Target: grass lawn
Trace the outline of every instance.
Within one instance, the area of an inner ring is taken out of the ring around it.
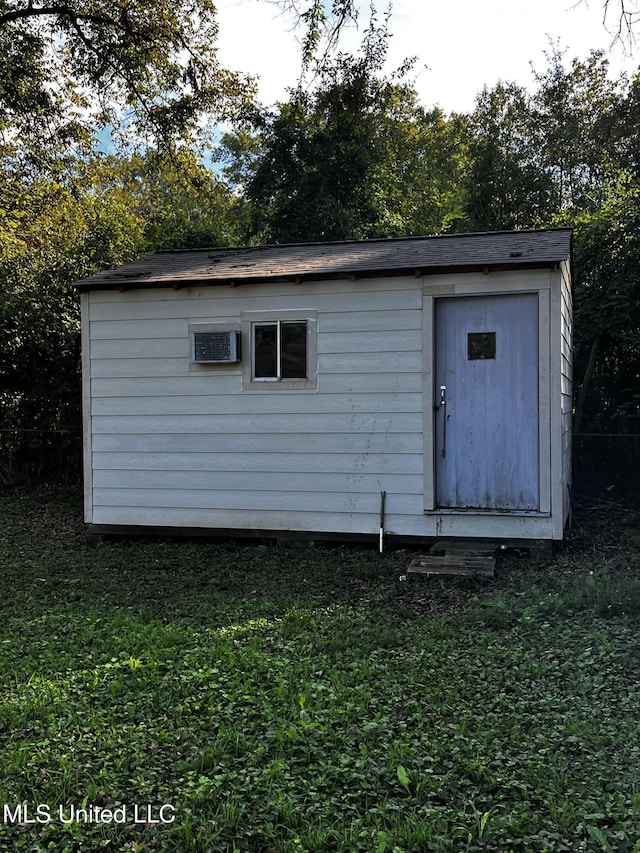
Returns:
[[[303,851],[616,851],[640,851],[640,511],[602,502],[583,511],[565,548],[549,563],[514,554],[504,559],[495,582],[399,580],[411,558],[405,551],[379,555],[372,549],[322,549],[205,543],[85,543],[77,497],[43,492],[0,497],[0,851],[250,851],[256,853]]]

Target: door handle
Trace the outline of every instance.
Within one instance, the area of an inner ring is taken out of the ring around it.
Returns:
[[[442,445],[441,454],[444,459],[446,456],[447,425],[446,402],[446,385],[440,385],[440,403],[438,408],[444,408],[444,418],[442,434]]]

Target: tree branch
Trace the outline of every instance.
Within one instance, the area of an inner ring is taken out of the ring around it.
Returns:
[[[629,8],[628,0],[616,0],[618,7],[618,18],[617,31],[614,35],[614,42],[622,40],[624,33],[629,42],[634,42],[634,29],[640,20],[640,12],[637,7],[637,0],[632,0],[635,4],[635,8]],[[605,0],[604,7],[603,23],[606,25],[612,4],[611,0]]]
[[[13,21],[31,17],[48,16],[60,16],[67,17],[76,21],[82,20],[92,23],[101,24],[118,28],[126,29],[122,22],[110,17],[102,15],[87,13],[82,13],[66,5],[57,5],[41,7],[33,7],[33,0],[29,0],[27,7],[11,11],[0,15],[0,26]]]

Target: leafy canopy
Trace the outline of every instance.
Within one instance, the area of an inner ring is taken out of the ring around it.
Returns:
[[[157,248],[235,243],[244,205],[185,148],[168,155],[155,151],[129,157],[108,156],[76,162],[73,174],[65,182],[11,170],[0,170],[0,437],[3,441],[3,453],[12,463],[0,473],[0,482],[21,476],[64,476],[76,454],[81,423],[80,411],[79,316],[77,295],[69,290],[70,281],[116,266]],[[52,442],[67,461],[57,469],[49,448]]]
[[[389,35],[386,25],[378,26],[373,16],[358,56],[339,54],[325,64],[313,90],[295,89],[287,103],[281,104],[273,114],[266,116],[257,138],[241,133],[226,137],[226,176],[239,182],[253,208],[253,239],[270,242],[355,239],[430,233],[448,228],[461,212],[459,182],[464,155],[464,122],[455,118],[447,122],[439,109],[426,110],[419,104],[415,90],[403,80],[411,63],[389,78],[382,75]]]
[[[0,0],[0,137],[11,152],[25,154],[37,160],[51,146],[62,152],[85,150],[91,144],[93,131],[109,124],[120,130],[128,129],[139,139],[173,140],[197,133],[203,116],[214,112],[217,118],[230,118],[245,109],[253,92],[251,82],[220,67],[215,54],[218,31],[213,0],[187,0],[177,3],[172,0],[70,0],[38,3],[34,0]]]

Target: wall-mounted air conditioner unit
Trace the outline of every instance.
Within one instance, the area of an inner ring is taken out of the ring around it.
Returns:
[[[233,330],[226,330],[222,331],[208,331],[194,332],[192,338],[192,360],[197,363],[221,364],[236,363],[241,360],[240,341],[240,332]]]

